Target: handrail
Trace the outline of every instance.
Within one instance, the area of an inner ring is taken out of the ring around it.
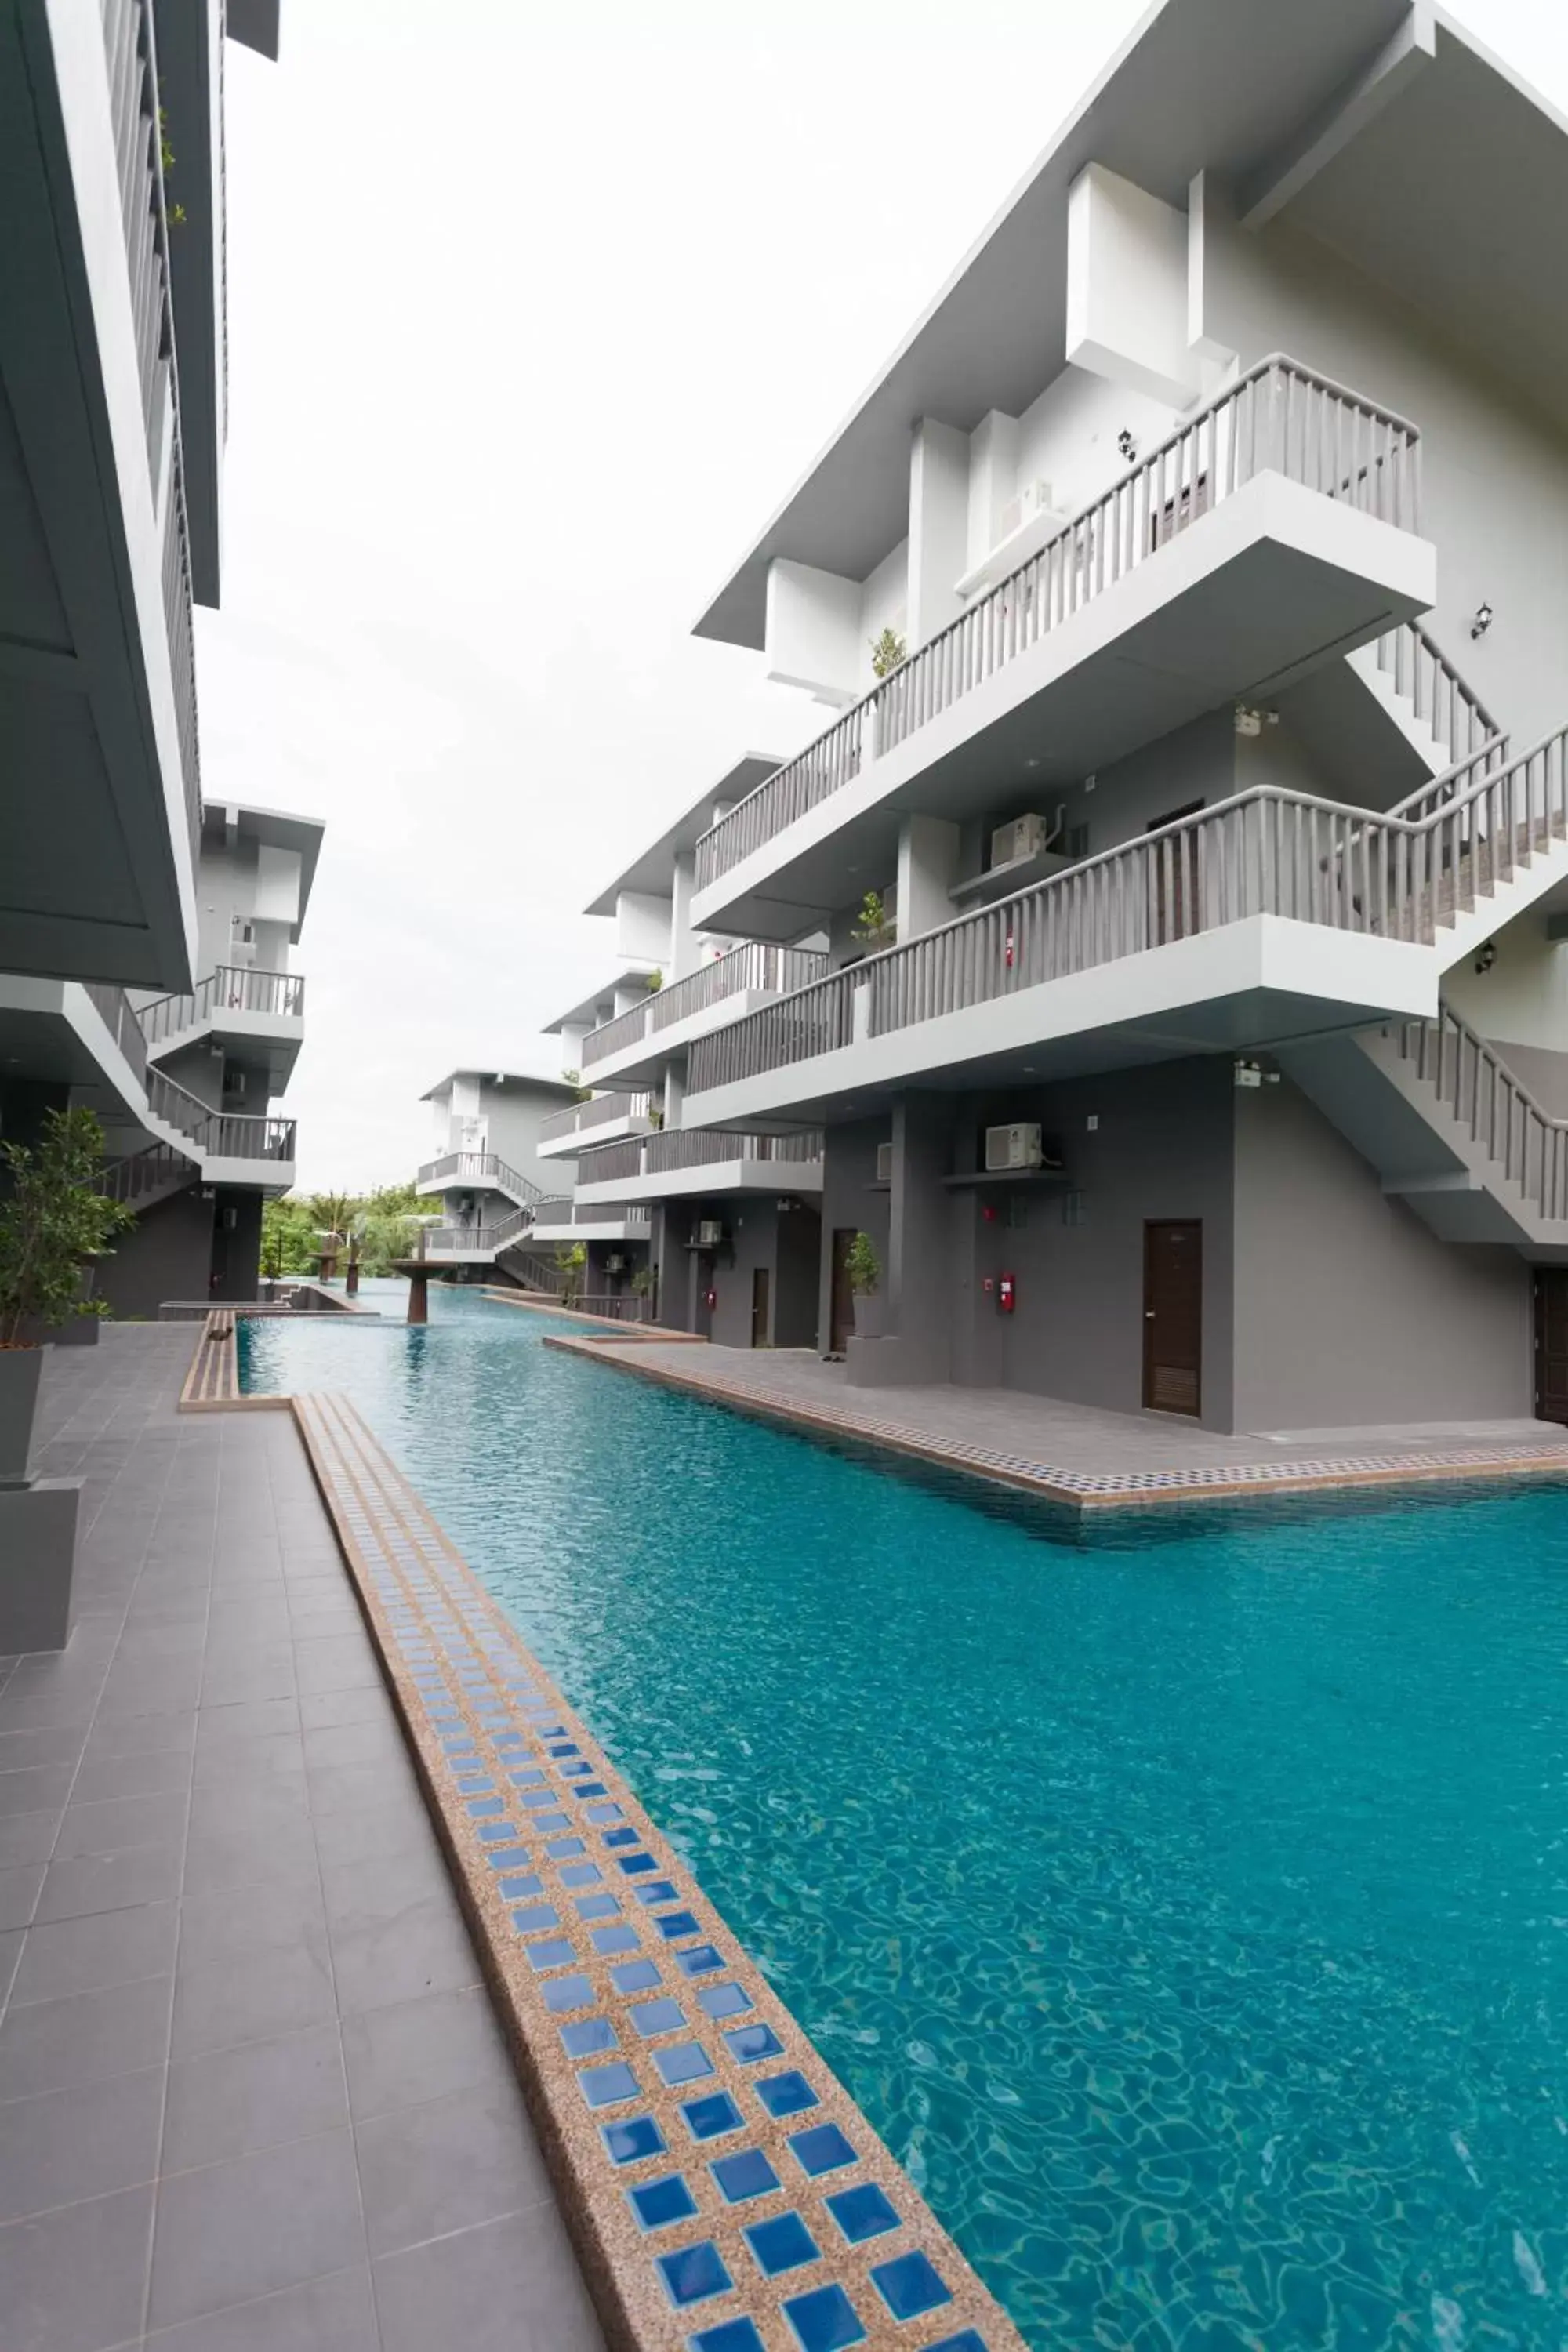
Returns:
[[[146,1083],[148,1108],[153,1114],[188,1137],[205,1156],[289,1162],[294,1159],[297,1127],[295,1119],[254,1114],[234,1114],[213,1109],[154,1066],[148,1069]]]
[[[1545,1220],[1568,1222],[1568,1121],[1548,1114],[1492,1047],[1445,1004],[1435,1020],[1411,1020],[1398,1024],[1394,1034],[1401,1058],[1415,1065],[1416,1076],[1432,1086],[1441,1101],[1490,1160],[1500,1164],[1504,1180],[1514,1183]]]
[[[451,1223],[420,1227],[422,1242],[420,1255],[461,1255],[495,1251],[531,1229],[533,1220],[532,1208],[523,1208],[492,1225]]]
[[[578,1186],[635,1176],[641,1172],[644,1138],[633,1137],[592,1149],[578,1158],[576,1178]]]
[[[647,1091],[613,1091],[595,1095],[542,1120],[538,1130],[539,1141],[556,1140],[620,1118],[647,1118],[650,1097]]]
[[[646,1172],[657,1173],[740,1160],[798,1165],[821,1160],[824,1141],[820,1132],[776,1135],[680,1128],[649,1138],[645,1147]]]
[[[1469,772],[1470,783],[1416,818],[1358,809],[1274,786],[1258,787],[1101,853],[1058,875],[851,966],[694,1042],[688,1066],[688,1097],[1058,978],[1265,913],[1369,935],[1424,943],[1551,841],[1568,839],[1568,727],[1497,768],[1483,767],[1484,752],[1450,773]]]
[[[420,1185],[450,1180],[451,1188],[468,1184],[514,1192],[526,1204],[535,1204],[542,1196],[541,1188],[491,1152],[449,1152],[420,1166],[416,1181]]]
[[[534,1226],[584,1225],[623,1221],[630,1224],[645,1225],[648,1223],[647,1212],[630,1203],[580,1203],[569,1195],[548,1197],[535,1205]]]
[[[825,952],[748,940],[663,988],[584,1037],[581,1050],[584,1067],[736,993],[755,990],[783,993],[805,984],[828,969],[829,957]]]
[[[1263,359],[1199,409],[1105,492],[1084,507],[1037,551],[842,714],[825,733],[730,809],[695,845],[694,882],[699,892],[860,773],[864,760],[879,756],[931,721],[1265,470],[1279,470],[1300,484],[1402,529],[1416,528],[1419,506],[1419,435],[1410,423],[1280,352]]]
[[[1390,677],[1395,690],[1412,703],[1415,718],[1449,749],[1450,761],[1468,761],[1493,744],[1507,745],[1507,735],[1421,623],[1408,620],[1374,640],[1373,648],[1378,670]]]
[[[83,982],[83,989],[109,1029],[116,1045],[140,1082],[144,1085],[147,1064],[147,1048],[137,1009],[123,988],[110,983]]]
[[[304,975],[268,971],[255,967],[218,966],[189,992],[172,992],[140,1008],[138,1016],[148,1045],[156,1045],[227,1011],[238,1011],[281,1018],[302,1018],[305,985]]]
[[[105,1163],[97,1179],[100,1190],[107,1197],[132,1204],[149,1194],[179,1185],[198,1173],[198,1162],[161,1140],[142,1150]]]

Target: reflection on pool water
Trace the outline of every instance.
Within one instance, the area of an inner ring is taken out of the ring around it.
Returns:
[[[1292,1513],[1221,1510],[1076,1534],[1021,1500],[835,1450],[541,1348],[552,1319],[437,1291],[429,1328],[258,1321],[245,1329],[247,1386],[345,1390],[570,1696],[1036,2347],[1561,2347],[1568,2341],[1568,1496],[1549,1486]]]

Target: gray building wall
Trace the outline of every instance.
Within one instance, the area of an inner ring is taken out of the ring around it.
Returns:
[[[673,1327],[709,1337],[715,1344],[742,1349],[751,1348],[753,1284],[757,1269],[765,1267],[769,1277],[769,1307],[765,1343],[777,1348],[810,1347],[816,1342],[821,1223],[814,1206],[805,1202],[782,1210],[773,1195],[733,1194],[678,1200],[664,1204],[660,1319]],[[700,1222],[712,1219],[723,1224],[725,1239],[717,1252],[699,1251],[690,1246]],[[709,1286],[716,1293],[712,1310],[705,1303]]]
[[[203,1199],[200,1186],[195,1184],[146,1210],[118,1244],[112,1255],[100,1261],[95,1290],[117,1317],[155,1319],[164,1300],[201,1301],[208,1297],[214,1246],[214,1202]]]
[[[1287,1081],[1236,1094],[1236,1426],[1266,1430],[1525,1416],[1533,1411],[1531,1278],[1529,1267],[1510,1251],[1444,1244],[1404,1202],[1384,1197],[1374,1171],[1303,1095]]]
[[[818,1345],[826,1351],[832,1330],[832,1248],[834,1230],[840,1228],[866,1231],[886,1274],[889,1251],[889,1193],[871,1189],[876,1182],[878,1146],[892,1138],[891,1109],[879,1118],[829,1127],[825,1135],[817,1314]]]

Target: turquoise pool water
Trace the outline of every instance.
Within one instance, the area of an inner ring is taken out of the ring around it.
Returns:
[[[1568,1497],[1546,1487],[1338,1512],[1196,1514],[1075,1538],[1026,1505],[840,1453],[541,1349],[545,1319],[440,1292],[427,1329],[265,1322],[247,1327],[247,1386],[346,1390],[602,1739],[1032,2343],[1055,2347],[1436,2347],[1444,2352],[1568,2347]]]

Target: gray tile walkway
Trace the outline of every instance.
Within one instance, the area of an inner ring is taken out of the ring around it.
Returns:
[[[602,2352],[602,2341],[360,1616],[290,1418],[281,1412],[177,1417],[173,1407],[195,1338],[190,1326],[107,1328],[98,1347],[53,1353],[41,1407],[47,1471],[85,1477],[76,1629],[64,1654],[0,1662],[0,2344],[6,2352]]]

